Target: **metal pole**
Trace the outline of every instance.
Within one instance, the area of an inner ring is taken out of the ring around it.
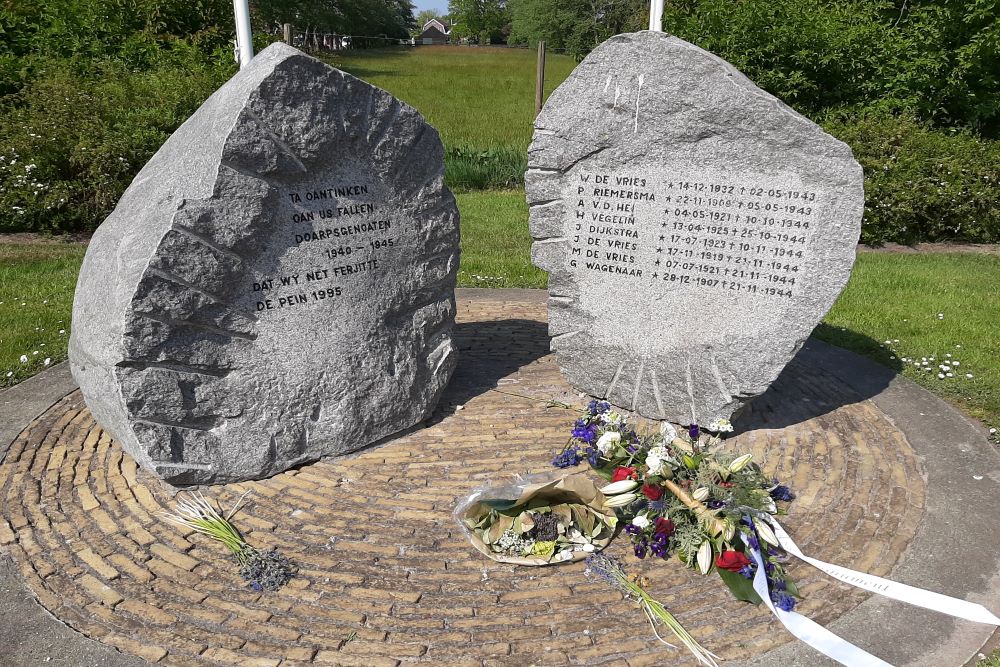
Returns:
[[[249,0],[233,0],[236,25],[236,32],[238,48],[238,56],[239,64],[241,69],[247,67],[254,56],[250,21]]]
[[[536,77],[535,106],[535,117],[539,114],[543,105],[544,89],[545,61],[545,41],[541,39],[538,43]]]
[[[649,31],[662,32],[662,17],[664,9],[664,0],[650,0],[650,12]]]

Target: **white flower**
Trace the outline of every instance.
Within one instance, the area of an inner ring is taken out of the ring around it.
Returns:
[[[572,560],[572,553],[568,551],[560,551],[554,556],[555,560],[562,561]]]
[[[659,432],[662,437],[662,439],[669,442],[673,440],[677,437],[677,432],[674,426],[669,422],[665,421],[660,423]]]
[[[710,490],[706,487],[700,487],[691,494],[692,498],[700,502],[706,500],[709,496]]]
[[[712,564],[712,558],[713,552],[711,542],[710,540],[705,540],[699,547],[696,558],[701,574],[707,574],[711,568]]]
[[[946,376],[942,373],[938,373],[937,377],[940,379],[944,379],[945,377]]]
[[[719,418],[712,421],[708,426],[708,430],[714,432],[732,432],[733,429],[732,425],[728,419]]]
[[[28,356],[22,354],[20,357],[20,362],[23,363],[27,363],[28,361]]]
[[[65,329],[60,329],[59,332],[59,334],[65,334]]]
[[[954,374],[951,372],[947,372],[946,375],[948,377],[954,377]]]
[[[641,529],[645,529],[650,525],[650,521],[645,514],[639,514],[632,519],[631,523],[637,527]]]
[[[602,494],[609,495],[614,495],[631,491],[639,485],[637,481],[630,479],[626,479],[611,483],[599,489]]]
[[[958,361],[953,361],[952,364],[954,366],[960,366],[960,362]]]
[[[13,371],[8,371],[6,375],[7,378],[12,377],[13,373]]]
[[[603,454],[605,454],[611,449],[613,445],[621,441],[621,434],[614,431],[607,431],[599,438],[596,444],[597,449]]]
[[[51,362],[51,358],[48,358],[48,357],[44,359],[43,364],[44,366],[48,366]]]
[[[645,464],[649,470],[649,474],[654,475],[659,473],[665,461],[670,458],[666,448],[661,446],[657,446],[650,449],[646,458]]]
[[[581,550],[588,553],[596,551],[595,550],[595,546],[591,543],[587,543],[582,545]]]
[[[967,373],[965,377],[970,379],[973,378],[973,374],[969,373]]]

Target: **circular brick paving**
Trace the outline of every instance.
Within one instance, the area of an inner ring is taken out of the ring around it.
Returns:
[[[415,662],[454,665],[604,664],[615,665],[694,664],[684,652],[657,644],[640,610],[603,584],[585,577],[583,563],[541,568],[520,568],[488,561],[467,544],[451,515],[457,500],[488,480],[550,470],[548,462],[564,441],[570,413],[513,394],[578,402],[548,354],[544,303],[467,301],[459,303],[460,368],[439,409],[425,427],[360,453],[311,465],[259,482],[211,487],[207,491],[227,508],[248,488],[253,493],[235,521],[255,546],[277,546],[300,566],[298,576],[279,593],[259,594],[245,589],[220,546],[161,520],[177,491],[138,469],[94,422],[77,391],[62,400],[20,434],[0,468],[0,547],[10,553],[31,590],[51,613],[85,635],[161,664],[222,665],[333,664],[376,666]],[[847,388],[793,362],[772,389],[760,398],[732,446],[747,449],[799,494],[784,522],[805,552],[817,557],[881,576],[889,573],[923,516],[925,484],[921,463],[886,415]],[[727,660],[748,658],[791,639],[766,610],[732,600],[718,578],[697,576],[673,561],[637,561],[620,537],[608,549],[652,581],[651,589],[703,644]],[[857,606],[866,596],[798,562],[789,567],[805,595],[798,609],[824,625]]]

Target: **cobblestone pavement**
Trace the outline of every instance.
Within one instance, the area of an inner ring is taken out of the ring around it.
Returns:
[[[164,522],[161,513],[172,508],[176,490],[144,472],[95,424],[77,391],[60,401],[20,433],[0,467],[0,542],[43,607],[82,634],[153,662],[174,665],[261,665],[328,664],[378,666],[421,662],[452,665],[693,665],[685,652],[658,644],[640,610],[602,583],[585,577],[583,563],[541,568],[519,568],[486,560],[468,544],[451,514],[458,500],[483,483],[524,473],[553,472],[548,463],[564,442],[572,413],[546,405],[547,398],[578,403],[548,352],[544,303],[460,299],[457,337],[462,356],[456,376],[437,411],[424,427],[353,455],[322,461],[263,481],[206,488],[226,508],[250,489],[249,503],[234,519],[254,546],[277,547],[299,565],[299,573],[281,592],[260,594],[245,588],[220,545]],[[907,441],[879,409],[837,381],[795,361],[760,400],[731,445],[746,449],[799,494],[783,524],[810,556],[886,576],[912,538],[925,510],[925,471]],[[621,537],[608,549],[653,582],[650,588],[704,645],[727,660],[743,660],[790,640],[768,611],[734,601],[719,580],[695,575],[675,562],[637,561]],[[805,595],[798,609],[824,625],[856,607],[868,596],[797,562],[788,567]]]

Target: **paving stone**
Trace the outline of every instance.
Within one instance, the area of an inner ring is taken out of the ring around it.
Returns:
[[[504,475],[551,470],[548,463],[564,439],[571,415],[534,401],[492,391],[500,380],[517,382],[517,393],[577,402],[546,347],[544,303],[460,302],[455,336],[470,365],[460,367],[428,426],[352,456],[321,461],[268,480],[212,487],[206,493],[230,504],[249,488],[248,504],[235,518],[237,526],[252,526],[251,542],[267,537],[301,567],[296,580],[280,592],[260,595],[246,589],[224,548],[198,536],[186,537],[159,517],[173,506],[170,487],[140,470],[126,480],[129,457],[82,422],[72,436],[52,433],[64,413],[80,416],[81,396],[72,393],[27,429],[21,444],[0,463],[0,529],[8,525],[13,538],[4,545],[43,606],[76,629],[128,653],[179,665],[239,664],[280,658],[273,647],[287,647],[284,657],[292,664],[395,665],[400,663],[508,665],[648,663],[659,651],[641,614],[618,594],[583,577],[582,566],[516,569],[481,558],[446,516],[455,503],[492,474],[473,479],[468,470],[496,468]],[[925,466],[885,415],[869,407],[836,381],[815,382],[811,369],[793,362],[773,392],[758,398],[759,425],[736,436],[734,446],[747,449],[800,493],[784,523],[809,555],[851,567],[873,557],[870,572],[887,575],[920,525],[925,512]],[[635,560],[621,539],[608,548],[633,571],[651,579],[651,592],[682,618],[690,631],[728,661],[776,647],[789,640],[766,612],[733,601],[725,589],[674,564]],[[809,597],[801,603],[823,623],[855,608],[867,595],[802,567],[794,569]],[[48,457],[62,447],[81,456],[61,458],[60,466],[76,466],[73,476],[59,476],[46,520],[23,504],[49,482]],[[77,480],[83,478],[105,517],[83,510]],[[803,396],[838,407],[816,414],[794,412]],[[84,561],[100,556],[119,576],[110,582]],[[791,435],[768,415],[794,418],[798,429]],[[121,500],[118,479],[127,482],[136,500]],[[43,558],[33,560],[21,542],[39,545]],[[423,508],[403,521],[398,516],[409,504]],[[861,521],[869,522],[868,535],[851,531]],[[682,653],[670,654],[671,663],[687,664]],[[518,442],[515,455],[505,454],[508,440]],[[480,467],[469,464],[485,458],[498,463]]]

